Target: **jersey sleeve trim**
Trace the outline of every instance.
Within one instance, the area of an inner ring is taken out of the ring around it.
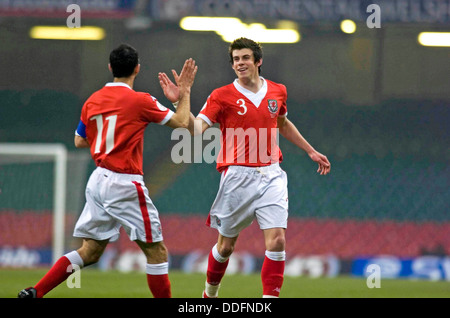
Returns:
[[[209,126],[213,126],[213,123],[212,122],[206,115],[202,114],[198,114],[198,116],[196,117],[203,119]]]
[[[174,113],[174,112],[169,109],[168,110],[168,111],[166,115],[162,121],[157,124],[161,125],[165,125],[172,117]]]

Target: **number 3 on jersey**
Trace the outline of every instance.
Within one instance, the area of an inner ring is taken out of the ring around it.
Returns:
[[[111,152],[114,147],[114,136],[116,123],[117,119],[117,115],[113,115],[105,118],[106,121],[108,121],[108,125],[106,133],[106,149],[105,153],[107,154]],[[90,120],[95,120],[97,125],[97,134],[95,148],[95,153],[100,153],[100,149],[102,144],[103,130],[103,116],[100,114],[90,118]]]
[[[238,111],[237,113],[240,115],[244,115],[247,111],[247,106],[245,104],[245,100],[243,99],[238,99],[236,102],[239,106],[243,108],[243,111]]]

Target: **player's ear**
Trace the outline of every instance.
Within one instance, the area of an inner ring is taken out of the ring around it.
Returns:
[[[139,64],[137,65],[136,66],[134,71],[134,75],[137,75],[140,71],[140,64]]]
[[[112,68],[110,63],[108,63],[108,68],[111,73],[112,73]]]
[[[260,67],[262,65],[263,61],[262,57],[256,64],[257,67]]]

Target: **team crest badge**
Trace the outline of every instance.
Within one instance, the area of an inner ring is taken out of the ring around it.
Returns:
[[[275,100],[269,99],[268,102],[268,108],[271,113],[274,114],[278,111],[278,107],[277,100]]]
[[[268,102],[268,109],[270,113],[271,118],[275,118],[278,110],[278,107],[277,100],[269,99]]]
[[[216,223],[219,227],[221,227],[221,220],[216,216],[215,215]]]

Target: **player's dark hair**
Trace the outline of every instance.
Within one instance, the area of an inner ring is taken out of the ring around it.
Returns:
[[[262,59],[263,55],[262,46],[258,43],[252,40],[247,38],[242,37],[235,40],[231,43],[229,47],[229,51],[230,63],[233,64],[233,57],[232,52],[235,50],[239,50],[247,48],[247,49],[251,49],[253,53],[255,63],[259,62]],[[258,67],[259,75],[261,72],[261,67]]]
[[[110,53],[109,61],[111,66],[112,72],[114,77],[118,78],[125,77],[129,77],[133,72],[136,66],[138,65],[139,61],[138,53],[135,48],[127,44],[122,44]]]

